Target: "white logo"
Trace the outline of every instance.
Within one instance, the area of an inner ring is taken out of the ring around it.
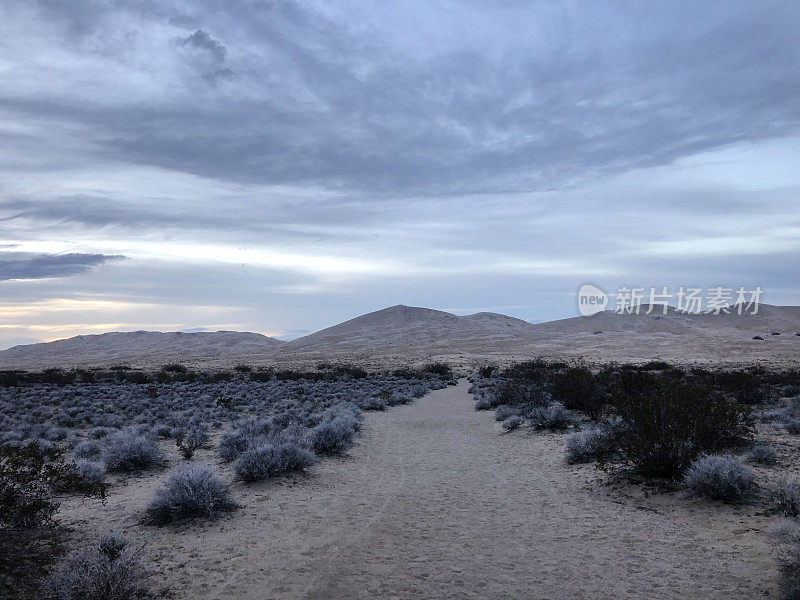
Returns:
[[[594,285],[588,284],[583,284],[578,292],[578,307],[579,311],[582,316],[591,316],[604,310],[608,304],[609,300],[608,294]]]

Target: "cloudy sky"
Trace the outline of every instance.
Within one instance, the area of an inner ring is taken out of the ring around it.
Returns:
[[[249,330],[290,337],[398,302],[466,313],[488,309],[535,321],[576,315],[575,291],[584,282],[603,286],[762,286],[766,303],[800,305],[800,4],[793,2],[527,2],[516,0],[290,1],[46,0],[0,3],[0,346],[115,330]]]

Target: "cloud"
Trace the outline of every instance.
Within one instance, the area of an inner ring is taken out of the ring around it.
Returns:
[[[197,29],[188,37],[181,39],[183,45],[195,47],[209,52],[220,62],[224,62],[227,54],[227,50],[225,46],[218,41],[214,39],[205,31],[201,29]]]
[[[73,6],[51,0],[13,4],[0,19],[0,215],[4,298],[22,307],[61,298],[112,298],[116,308],[85,303],[55,324],[30,315],[30,328],[73,325],[173,329],[223,326],[275,333],[317,328],[387,305],[476,306],[534,320],[574,315],[574,292],[587,278],[602,286],[761,285],[787,303],[800,292],[797,197],[800,192],[800,47],[796,43],[800,4],[783,2],[652,3],[643,11],[638,3],[500,2],[306,0],[162,2],[154,0],[86,2]],[[124,268],[96,268],[117,255],[126,256]],[[187,307],[218,306],[212,316]],[[20,273],[45,280],[7,279]]]
[[[109,261],[123,258],[118,255],[88,254],[72,253],[56,255],[34,255],[23,253],[5,252],[0,255],[0,281],[36,279],[71,276],[83,273],[94,267],[99,266]]]
[[[153,3],[96,5],[77,30],[69,13],[50,10],[38,28],[79,31],[81,43],[59,48],[58,67],[34,55],[30,71],[0,98],[0,104],[23,118],[68,121],[83,128],[96,156],[113,157],[236,182],[321,186],[370,193],[374,198],[397,193],[463,193],[554,189],[633,168],[670,163],[677,158],[743,140],[759,140],[800,131],[800,71],[786,66],[800,63],[800,50],[794,41],[800,9],[791,3],[729,4],[715,8],[676,3],[642,12],[623,2],[611,9],[542,3],[461,3],[413,2],[388,10],[381,4],[277,2],[237,4],[221,15],[215,2],[196,3],[188,14]],[[188,65],[165,46],[172,35],[211,61]],[[31,22],[21,17],[11,42],[36,37]],[[214,24],[215,35],[230,41],[225,46],[203,28],[183,29],[186,23]],[[47,87],[54,77],[66,87],[56,95]],[[136,43],[124,42],[123,30],[136,30]],[[200,90],[192,70],[214,86]]]

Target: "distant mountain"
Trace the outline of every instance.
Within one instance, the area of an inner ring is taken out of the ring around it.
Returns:
[[[758,314],[689,314],[657,306],[647,315],[648,306],[644,306],[639,314],[618,314],[609,310],[589,317],[578,317],[537,324],[494,313],[458,316],[442,311],[398,305],[361,316],[288,343],[280,352],[280,361],[311,364],[324,360],[345,360],[370,363],[374,365],[432,360],[448,360],[455,363],[505,362],[541,356],[551,358],[583,358],[594,362],[664,360],[675,362],[794,364],[800,362],[800,337],[793,335],[800,330],[800,307],[760,306]],[[769,341],[765,342],[752,339],[757,335]],[[784,337],[771,336],[774,331]]]
[[[0,366],[29,366],[33,367],[57,365],[66,366],[130,364],[140,366],[156,366],[171,362],[193,362],[206,360],[210,357],[232,361],[238,356],[256,353],[271,353],[286,343],[257,333],[226,331],[189,333],[172,332],[135,331],[131,332],[115,332],[96,335],[81,335],[51,342],[15,346],[0,353]]]
[[[382,347],[451,347],[463,342],[485,339],[497,342],[521,335],[533,326],[528,322],[508,316],[492,313],[478,313],[473,315],[461,316],[438,310],[397,305],[360,316],[288,343],[286,349],[287,353],[301,350],[320,351],[330,348],[340,350],[367,351],[371,348]]]
[[[321,361],[356,362],[376,367],[444,359],[457,364],[512,361],[541,356],[552,358],[584,358],[593,362],[663,360],[678,362],[789,364],[796,367],[800,361],[800,335],[800,307],[761,305],[757,315],[719,314],[685,314],[669,308],[664,315],[660,306],[646,315],[647,306],[638,314],[617,314],[609,310],[589,317],[578,317],[536,324],[492,312],[460,316],[437,310],[399,305],[371,312],[287,343],[255,333],[224,331],[205,333],[122,332],[80,336],[54,342],[19,346],[0,352],[0,368],[42,368],[52,366],[105,366],[120,364],[153,368],[171,362],[208,367],[230,367],[237,364],[313,367]]]
[[[770,333],[774,331],[786,333],[800,331],[800,307],[796,306],[781,307],[761,304],[756,315],[744,313],[739,315],[735,307],[730,313],[710,314],[698,314],[681,312],[669,306],[665,315],[662,306],[655,304],[648,315],[649,305],[642,306],[638,314],[618,314],[612,311],[606,311],[587,317],[576,317],[533,325],[535,334],[557,333],[566,334],[593,333],[597,331],[610,332],[669,333],[678,335],[696,333],[703,331],[720,331],[726,329],[747,330],[756,333]]]

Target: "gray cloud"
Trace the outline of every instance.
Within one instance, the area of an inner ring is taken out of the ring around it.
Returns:
[[[800,5],[781,1],[708,3],[605,3],[406,0],[402,3],[308,0],[163,2],[152,0],[67,3],[42,0],[9,6],[0,22],[0,51],[11,69],[0,82],[0,238],[11,244],[2,255],[4,303],[64,305],[63,299],[106,298],[110,303],[59,317],[59,325],[136,323],[149,328],[241,328],[295,334],[390,304],[508,308],[514,316],[536,320],[574,315],[573,293],[587,278],[611,291],[620,285],[761,285],[786,301],[800,293],[797,163],[800,159],[800,47],[796,43]],[[33,283],[6,277],[17,273],[49,279]],[[126,263],[95,269],[119,252]],[[45,335],[33,329],[13,332],[18,338]],[[41,256],[39,250],[80,253]],[[45,318],[31,312],[30,324]]]
[[[94,267],[99,266],[109,261],[122,258],[121,256],[97,254],[86,254],[74,253],[55,255],[34,255],[23,253],[3,252],[0,256],[0,281],[52,278],[57,277],[65,277],[83,273]]]
[[[218,41],[214,39],[205,31],[201,29],[196,29],[191,35],[181,39],[181,44],[205,50],[209,52],[220,62],[224,62],[227,54],[227,50],[225,46]]]
[[[75,98],[3,97],[0,103],[22,114],[77,121],[87,128],[98,152],[201,175],[244,182],[310,184],[376,193],[419,192],[451,193],[551,189],[610,172],[670,162],[678,157],[738,141],[763,139],[798,131],[800,70],[786,67],[800,63],[795,37],[800,11],[794,4],[777,2],[758,10],[736,3],[714,9],[676,3],[650,11],[633,10],[624,2],[613,10],[513,3],[497,8],[465,2],[448,21],[426,4],[410,4],[404,22],[379,21],[345,8],[338,12],[310,3],[243,3],[219,19],[217,2],[198,3],[189,15],[168,14],[159,4],[137,3],[134,17],[159,27],[177,18],[214,23],[217,34],[229,40],[227,47],[198,27],[181,42],[208,54],[226,67],[202,70],[205,80],[228,86],[200,97],[190,81],[175,81],[175,106],[119,105],[116,93],[86,105]],[[125,9],[95,7],[93,30],[112,34]],[[458,19],[478,23],[472,37],[456,38],[450,31]],[[165,52],[144,30],[138,52]],[[420,27],[419,42],[409,41],[403,27]],[[67,80],[80,74],[65,68],[61,75]],[[685,14],[691,6],[692,22],[687,26]],[[434,14],[444,21],[429,23]],[[544,20],[546,29],[532,24]]]

